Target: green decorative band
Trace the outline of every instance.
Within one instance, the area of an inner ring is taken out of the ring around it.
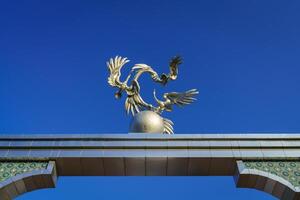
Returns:
[[[298,187],[300,186],[300,162],[298,161],[243,161],[246,168],[249,169],[254,169],[266,172],[271,174],[276,175],[286,180],[292,184],[293,186]]]
[[[48,163],[48,162],[33,161],[29,162],[17,162],[19,161],[13,162],[5,162],[0,161],[0,182],[4,181],[19,174],[21,174],[31,172],[35,170],[40,170],[47,169]]]

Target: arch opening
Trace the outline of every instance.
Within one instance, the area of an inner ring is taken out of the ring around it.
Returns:
[[[250,188],[259,190],[270,194],[280,199],[293,200],[300,199],[300,187],[299,189],[300,181],[300,174],[298,171],[300,163],[296,162],[288,161],[237,161],[237,169],[234,177],[235,181],[237,187],[244,188]],[[287,167],[290,166],[291,168]]]
[[[1,176],[0,189],[0,200],[11,200],[24,193],[39,189],[48,188],[54,188],[56,184],[57,180],[57,175],[55,163],[54,161],[48,161],[44,162],[38,161],[24,162],[20,161],[4,161],[0,163]]]

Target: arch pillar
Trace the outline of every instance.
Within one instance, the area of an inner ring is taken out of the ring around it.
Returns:
[[[46,188],[54,188],[56,184],[57,176],[56,169],[54,161],[0,161],[0,200],[11,200],[24,193],[39,189]]]
[[[285,200],[296,200],[300,199],[300,161],[296,160],[238,160],[237,163],[237,168],[235,176],[235,182],[237,187],[244,188],[251,188],[259,190],[270,194],[280,199]]]

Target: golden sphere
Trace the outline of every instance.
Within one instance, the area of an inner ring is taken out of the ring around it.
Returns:
[[[163,118],[158,114],[152,111],[146,110],[147,111],[142,111],[134,115],[134,116],[130,124],[130,128],[129,132],[134,133],[163,133],[164,131],[164,125]]]

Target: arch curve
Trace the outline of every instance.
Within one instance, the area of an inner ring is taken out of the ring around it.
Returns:
[[[17,173],[17,175],[9,177],[5,180],[1,182],[0,183],[0,199],[3,200],[11,200],[24,193],[39,189],[48,188],[54,188],[56,184],[57,178],[56,168],[55,163],[54,161],[48,161],[48,163],[46,163],[45,168],[35,169],[31,170],[27,170],[27,172],[23,173]],[[19,163],[17,162],[10,162],[13,163]]]
[[[258,166],[262,166],[262,169],[256,168],[252,168],[248,161],[237,161],[237,169],[234,177],[235,181],[237,187],[242,188],[250,188],[259,190],[270,194],[280,199],[287,200],[300,200],[300,189],[299,185],[295,185],[291,183],[288,179],[274,173],[270,172],[268,168],[264,168],[262,163],[266,163],[266,161],[252,161],[250,162],[255,163],[261,164]],[[300,178],[296,181],[300,184]],[[277,161],[281,163],[285,161]],[[275,161],[269,161],[273,163]]]

